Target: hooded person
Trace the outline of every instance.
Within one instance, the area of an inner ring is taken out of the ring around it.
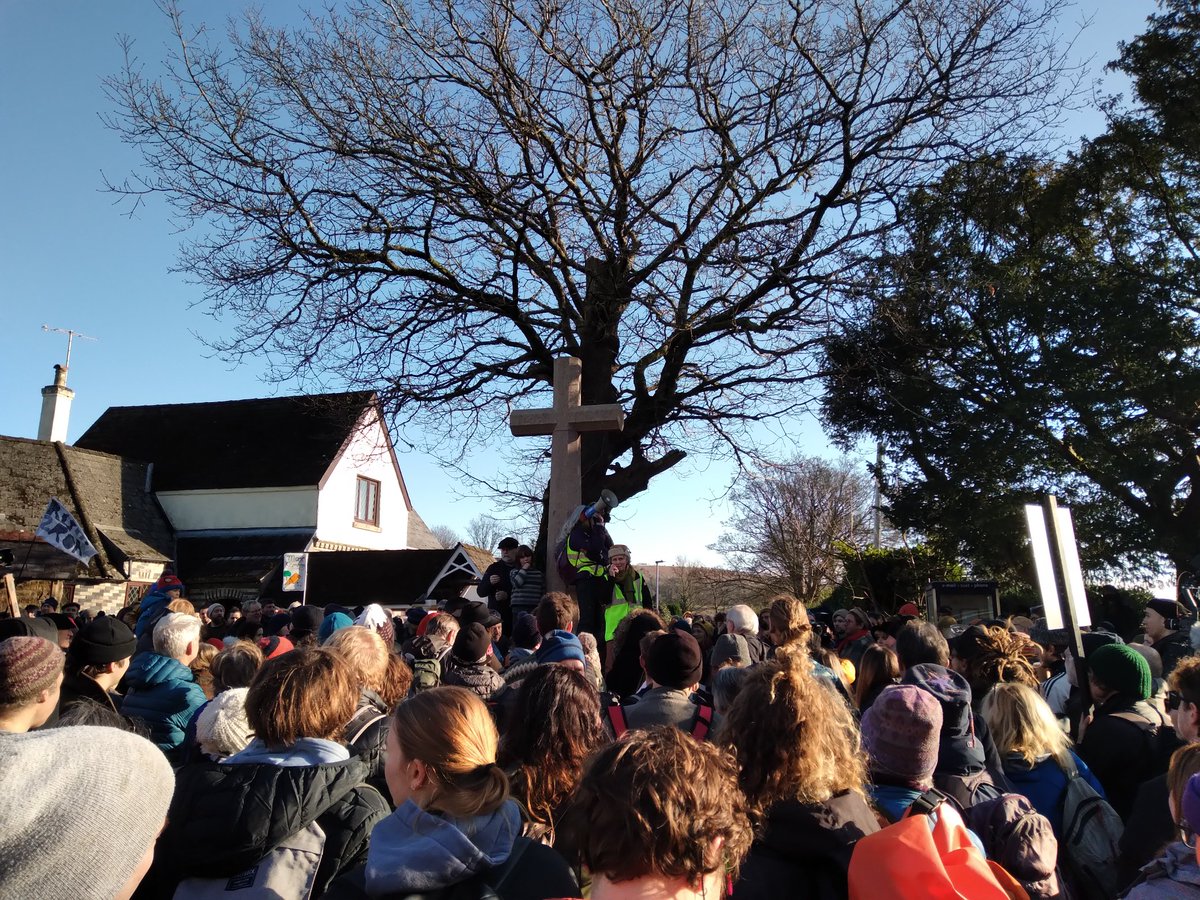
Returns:
[[[324,644],[333,633],[342,628],[348,627],[354,624],[353,620],[346,612],[336,611],[331,613],[327,613],[322,621],[318,630],[318,639],[319,643]]]
[[[510,798],[509,779],[497,764],[498,733],[484,703],[471,690],[445,685],[415,695],[394,710],[388,740],[386,780],[396,811],[373,827],[365,863],[334,882],[325,900],[389,899],[410,897],[502,895],[507,900],[547,900],[558,897],[579,897],[579,889],[566,862],[551,849],[521,836],[522,820],[517,803]],[[493,890],[487,886],[503,883],[503,889]]]
[[[167,604],[183,595],[185,587],[178,577],[172,574],[164,574],[152,586],[142,598],[134,634],[138,639],[152,632],[154,625],[166,610]]]
[[[901,684],[915,686],[930,693],[939,703],[943,713],[934,786],[951,796],[964,810],[980,800],[996,798],[1008,788],[1003,773],[1003,767],[986,725],[973,711],[970,686],[960,674],[940,665],[925,663],[908,668],[901,680]]]
[[[5,824],[0,830],[0,897],[46,900],[104,900],[131,895],[150,864],[158,834],[163,827],[175,784],[174,774],[162,753],[143,737],[113,728],[81,725],[19,734],[0,732],[0,820]]]
[[[1177,741],[1163,714],[1146,702],[1151,693],[1151,674],[1145,658],[1126,644],[1107,644],[1087,656],[1089,687],[1094,704],[1093,717],[1082,729],[1083,733],[1076,751],[1103,786],[1111,806],[1124,820],[1128,818],[1139,784],[1165,771],[1168,752],[1166,741]]]

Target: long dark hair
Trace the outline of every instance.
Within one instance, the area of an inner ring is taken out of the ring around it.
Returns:
[[[500,766],[510,772],[513,796],[524,806],[529,824],[552,836],[557,816],[578,785],[587,756],[604,742],[598,693],[582,674],[559,665],[542,665],[524,678],[518,693],[511,725],[501,742],[498,758]]]
[[[893,650],[883,644],[872,644],[863,653],[854,684],[854,704],[861,710],[865,700],[876,694],[887,685],[897,682],[899,675],[899,665],[897,656]]]

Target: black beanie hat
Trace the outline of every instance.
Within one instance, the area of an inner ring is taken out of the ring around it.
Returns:
[[[703,668],[702,654],[698,642],[689,634],[674,629],[656,638],[650,648],[646,662],[647,673],[657,685],[679,689],[687,688],[699,682]]]
[[[476,621],[467,625],[461,629],[455,639],[452,650],[454,656],[459,660],[465,663],[476,663],[486,657],[491,640],[488,630],[481,624]]]
[[[136,639],[131,629],[124,623],[114,617],[106,616],[94,620],[82,628],[75,636],[70,646],[69,652],[72,658],[86,665],[99,665],[118,661],[132,656],[136,648]]]
[[[325,610],[318,606],[308,605],[302,605],[290,611],[293,635],[315,634],[319,630],[325,615]]]

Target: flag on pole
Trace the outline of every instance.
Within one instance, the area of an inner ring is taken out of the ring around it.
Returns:
[[[98,552],[86,535],[82,528],[62,503],[56,498],[52,498],[35,533],[48,543],[82,562],[86,565]]]

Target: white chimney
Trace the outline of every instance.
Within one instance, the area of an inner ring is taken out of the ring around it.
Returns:
[[[65,366],[55,364],[54,368],[55,372],[54,383],[42,389],[43,402],[38,432],[38,440],[66,442],[69,416],[71,405],[75,392],[66,386],[67,370]]]

